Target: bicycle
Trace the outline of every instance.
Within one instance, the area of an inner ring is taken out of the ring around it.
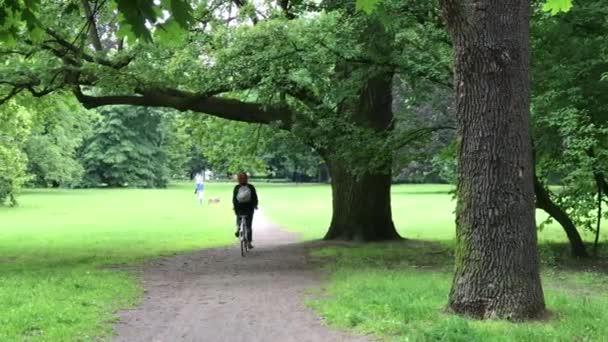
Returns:
[[[239,218],[240,218],[239,231],[239,237],[242,257],[245,257],[245,255],[248,251],[249,247],[249,244],[247,230],[247,216],[245,215],[240,215]]]

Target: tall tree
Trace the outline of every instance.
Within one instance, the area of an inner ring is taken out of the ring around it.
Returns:
[[[81,105],[70,96],[63,95],[46,97],[37,101],[29,101],[28,108],[32,115],[32,131],[25,148],[29,162],[28,170],[33,176],[32,182],[37,186],[76,186],[81,182],[84,171],[77,157],[77,153],[82,145],[83,141],[91,134],[95,112],[83,110]]]
[[[26,109],[13,100],[8,102],[5,106],[0,107],[0,205],[7,203],[13,206],[17,204],[15,196],[23,185],[29,178],[27,174],[27,155],[23,152],[23,148],[30,133],[31,125],[31,115]]]
[[[536,234],[532,154],[530,132],[530,49],[529,36],[530,0],[501,1],[497,0],[442,0],[442,8],[454,48],[454,80],[456,95],[456,120],[459,143],[458,160],[458,199],[456,215],[456,268],[449,300],[449,308],[456,313],[481,318],[504,318],[516,320],[534,318],[543,314],[545,306],[539,271],[539,259]]]
[[[595,233],[598,219],[596,213],[598,190],[598,180],[604,181],[603,171],[608,164],[608,156],[606,152],[608,132],[608,83],[601,78],[608,72],[608,60],[599,52],[608,48],[606,37],[608,25],[605,19],[608,14],[604,1],[592,0],[578,3],[569,12],[552,16],[537,10],[532,25],[533,39],[533,122],[537,173],[540,183],[559,182],[563,187],[559,193],[552,193],[545,187],[540,187],[546,194],[537,197],[553,218],[562,224],[570,239],[573,255],[586,256],[585,246],[576,228],[584,228]]]
[[[30,39],[15,31],[20,43],[0,53],[9,60],[0,69],[8,81],[0,85],[0,101],[24,90],[40,97],[58,89],[71,89],[79,100],[89,108],[118,104],[170,108],[207,114],[231,120],[272,125],[292,132],[322,155],[332,174],[334,201],[333,217],[327,238],[374,240],[399,238],[392,222],[390,203],[390,182],[391,162],[386,141],[392,130],[391,83],[395,71],[412,78],[438,79],[426,72],[438,62],[431,48],[420,43],[427,34],[437,34],[436,24],[427,18],[435,12],[429,6],[415,1],[391,2],[385,13],[400,13],[391,27],[383,27],[381,17],[368,17],[354,11],[354,1],[327,2],[311,7],[299,2],[277,4],[281,11],[274,7],[250,11],[254,4],[237,4],[237,14],[231,1],[219,0],[210,2],[176,2],[195,5],[188,32],[175,30],[184,24],[176,13],[166,21],[146,17],[153,2],[141,1],[129,7],[121,0],[119,8],[127,22],[119,21],[110,6],[96,6],[95,22],[85,13],[84,26],[81,12],[69,11],[66,3],[42,2],[43,10],[34,24],[42,30],[42,39]],[[155,42],[145,44],[129,35],[120,38],[128,29],[130,17],[144,32],[146,20],[154,29],[138,36]],[[97,25],[104,51],[97,51],[90,36],[95,30],[79,30],[87,25]],[[396,43],[409,50],[406,58],[394,48]],[[409,28],[409,33],[396,34],[401,27]],[[311,8],[319,14],[313,16],[305,15]],[[57,22],[74,24],[71,28]]]
[[[85,146],[83,154],[83,164],[85,168],[85,176],[84,185],[93,187],[100,186],[121,187],[125,186],[149,188],[154,187],[165,187],[169,179],[166,155],[162,148],[162,136],[160,128],[161,113],[146,108],[121,106],[101,109],[101,118],[90,139]]]

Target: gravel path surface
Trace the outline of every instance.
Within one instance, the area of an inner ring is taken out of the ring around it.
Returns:
[[[327,328],[321,319],[304,305],[307,289],[321,286],[319,274],[307,260],[307,247],[298,243],[297,235],[282,230],[277,226],[267,221],[261,212],[257,212],[254,218],[254,250],[242,259],[238,245],[201,251],[147,263],[143,268],[143,281],[146,292],[144,301],[137,309],[120,312],[121,321],[115,327],[116,341],[199,341],[203,342],[226,341],[233,342],[278,341],[282,342],[293,341],[369,341],[364,337],[355,337]]]

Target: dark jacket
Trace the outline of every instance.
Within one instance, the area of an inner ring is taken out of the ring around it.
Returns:
[[[245,186],[248,186],[251,192],[251,201],[247,203],[239,203],[237,200],[237,196],[238,190],[241,185],[239,184],[234,187],[232,200],[234,209],[237,214],[252,214],[255,209],[257,209],[258,203],[258,198],[256,190],[254,186],[250,184],[246,184]]]

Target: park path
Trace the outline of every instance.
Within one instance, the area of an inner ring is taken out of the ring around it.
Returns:
[[[146,291],[143,303],[137,309],[120,312],[120,322],[115,327],[116,341],[192,341],[211,342],[220,341],[235,342],[244,341],[251,342],[262,341],[267,342],[368,341],[362,337],[355,337],[327,328],[320,319],[304,305],[307,289],[320,287],[320,276],[307,260],[307,247],[298,243],[297,235],[282,230],[267,220],[260,211],[254,218],[254,250],[243,260],[237,245],[206,250],[153,261],[143,266],[143,285]],[[225,234],[233,234],[228,228]]]

